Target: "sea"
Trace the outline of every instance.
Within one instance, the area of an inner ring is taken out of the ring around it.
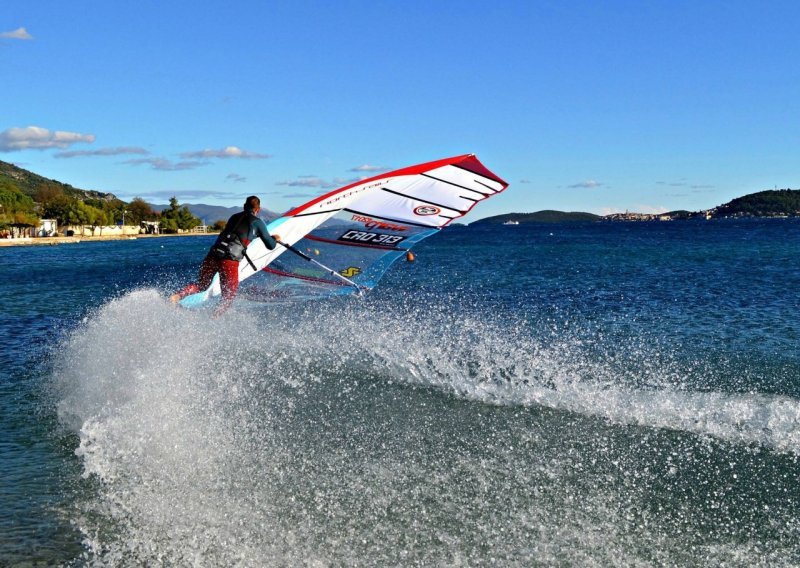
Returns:
[[[800,548],[800,219],[764,219],[622,223],[612,222],[451,227],[419,244],[415,263],[397,262],[368,295],[292,304],[238,302],[224,317],[172,307],[165,298],[192,278],[213,237],[154,238],[0,249],[0,566],[799,566]]]

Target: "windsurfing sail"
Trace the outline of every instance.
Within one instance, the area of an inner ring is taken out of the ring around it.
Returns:
[[[279,245],[270,252],[258,238],[247,247],[247,259],[240,261],[239,272],[240,283],[255,275],[250,285],[242,288],[242,294],[251,299],[312,298],[358,293],[373,288],[393,263],[407,254],[413,246],[469,212],[480,202],[503,191],[509,185],[489,170],[472,153],[417,165],[378,175],[327,193],[291,210],[268,225],[270,234],[279,234],[285,246]],[[188,307],[197,306],[220,294],[219,280],[216,276],[208,290],[184,298],[180,304]]]

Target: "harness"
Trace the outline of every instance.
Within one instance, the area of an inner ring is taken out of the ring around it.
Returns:
[[[251,213],[246,212],[231,230],[224,230],[211,249],[211,254],[218,259],[240,261],[245,257],[254,270],[257,270],[251,259],[246,255],[246,246],[243,242],[238,230],[244,221],[247,221],[247,231],[249,233]]]

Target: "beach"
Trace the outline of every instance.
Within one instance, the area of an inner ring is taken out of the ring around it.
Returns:
[[[206,236],[217,233],[182,233],[178,234],[166,234],[102,235],[92,236],[88,235],[67,237],[28,237],[0,239],[0,247],[31,246],[51,246],[55,245],[110,241],[123,241],[143,239],[179,237]]]

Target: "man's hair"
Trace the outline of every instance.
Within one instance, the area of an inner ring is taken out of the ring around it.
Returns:
[[[248,196],[244,204],[244,209],[248,211],[252,211],[260,207],[260,199],[256,196]]]

